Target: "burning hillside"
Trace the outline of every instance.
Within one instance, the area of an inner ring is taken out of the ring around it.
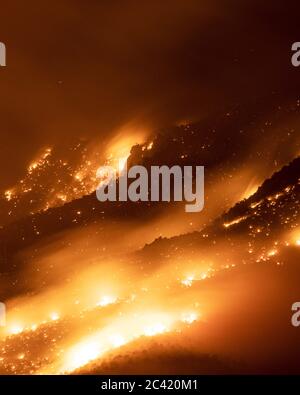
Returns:
[[[296,279],[299,272],[295,262],[299,257],[299,157],[262,184],[255,194],[239,203],[203,230],[169,239],[160,239],[136,253],[99,250],[90,236],[86,243],[79,242],[82,232],[68,237],[69,243],[62,244],[59,237],[37,254],[30,267],[19,268],[14,278],[18,290],[18,275],[31,280],[22,282],[22,292],[8,300],[8,324],[2,335],[1,351],[2,373],[70,373],[82,368],[87,372],[158,372],[162,361],[169,361],[164,372],[179,372],[184,359],[190,354],[194,361],[188,372],[201,373],[256,371],[260,369],[270,372],[279,368],[269,358],[283,358],[285,369],[297,371],[295,345],[298,341],[290,324],[290,304],[297,296],[298,285]],[[271,336],[267,340],[264,335],[273,321],[268,319],[270,305],[281,319],[276,346]],[[264,351],[259,352],[260,361],[252,353],[253,345],[260,347],[264,341]],[[280,353],[289,332],[288,355]],[[38,292],[34,286],[42,281],[43,289]],[[139,352],[142,347],[149,354],[147,358]],[[138,360],[143,360],[143,369],[139,370]],[[232,348],[232,335],[238,348]],[[61,245],[60,251],[55,252],[57,243]],[[242,330],[246,318],[248,328]],[[230,328],[232,334],[229,338],[226,333]],[[255,334],[260,325],[261,334]],[[157,337],[156,343],[150,340]]]

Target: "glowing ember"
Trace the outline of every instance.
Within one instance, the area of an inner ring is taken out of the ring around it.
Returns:
[[[8,328],[8,332],[13,335],[16,335],[22,333],[24,331],[24,327],[20,326],[22,325],[14,325]]]
[[[262,202],[263,201],[258,201],[260,202],[255,202],[250,205],[251,208],[253,209],[259,206]]]
[[[152,141],[148,144],[147,149],[147,150],[151,150],[153,146],[153,141]]]
[[[103,307],[114,303],[117,301],[117,298],[116,298],[112,296],[107,295],[103,296],[97,304],[97,306]]]
[[[274,249],[273,249],[269,251],[268,254],[269,257],[274,256],[278,253],[278,250]]]
[[[50,315],[51,320],[54,321],[59,320],[60,317],[58,313],[54,312],[53,311]]]
[[[6,199],[8,200],[6,201],[10,201],[12,199],[13,195],[13,191],[9,190],[6,190],[4,194]]]
[[[187,287],[191,287],[194,280],[194,275],[191,275],[185,278],[186,279],[181,280],[181,284],[182,284]]]
[[[199,316],[195,313],[186,313],[182,315],[182,322],[189,324],[190,324],[196,321],[198,317]]]
[[[248,216],[242,216],[244,217],[240,217],[230,222],[226,223],[225,223],[222,225],[226,228],[228,228],[234,225],[238,224],[248,218],[246,217]]]

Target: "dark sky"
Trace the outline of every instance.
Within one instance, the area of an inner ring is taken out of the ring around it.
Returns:
[[[0,108],[1,132],[0,161],[0,186],[10,185],[19,177],[31,158],[42,145],[53,143],[67,144],[73,138],[101,139],[110,137],[117,128],[130,121],[156,128],[172,124],[184,118],[199,120],[206,114],[225,110],[232,105],[248,106],[259,102],[258,111],[270,111],[273,102],[280,100],[284,104],[298,96],[300,69],[292,68],[290,60],[292,42],[300,41],[299,20],[300,5],[295,1],[225,0],[221,2],[212,0],[88,0],[2,1],[0,9],[0,40],[7,45],[7,68],[0,68],[1,103]],[[261,102],[266,103],[266,108],[261,108]]]

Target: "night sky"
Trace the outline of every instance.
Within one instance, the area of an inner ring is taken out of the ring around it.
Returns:
[[[54,143],[64,145],[78,138],[93,141],[109,141],[119,128],[128,123],[154,130],[185,120],[199,121],[207,115],[239,105],[243,108],[249,106],[255,115],[272,116],[274,106],[283,105],[297,98],[299,85],[299,72],[291,66],[291,46],[298,38],[298,15],[297,2],[223,1],[168,1],[77,1],[41,2],[31,0],[27,2],[6,2],[1,6],[0,38],[7,46],[7,67],[0,70],[1,101],[1,122],[0,185],[4,188],[11,186],[22,176],[31,159],[43,145]]]

